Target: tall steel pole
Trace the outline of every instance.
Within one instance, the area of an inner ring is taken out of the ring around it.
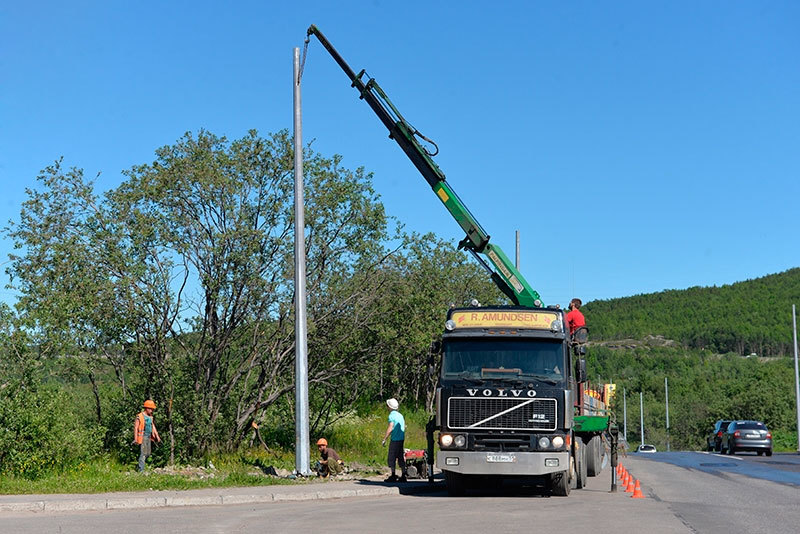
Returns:
[[[800,377],[798,374],[798,347],[797,334],[796,311],[795,305],[793,303],[792,308],[793,330],[794,354],[796,387],[796,400],[797,420],[798,442],[797,450],[800,454]]]
[[[640,418],[641,440],[641,444],[644,445],[644,440],[645,434],[644,429],[643,406],[643,392],[640,392]]]
[[[516,230],[516,249],[515,266],[518,271],[520,268],[520,234],[519,230]]]
[[[625,441],[627,447],[627,407],[626,394],[626,390],[627,389],[623,388],[623,407],[624,421],[624,425],[623,432]]]
[[[296,356],[296,384],[295,388],[296,412],[296,443],[295,466],[298,475],[310,475],[310,465],[308,382],[306,305],[306,279],[304,221],[303,147],[302,146],[302,119],[300,73],[300,50],[296,47],[294,51],[294,74],[293,78],[294,94],[294,169],[295,185],[294,189],[295,241],[295,334]]]
[[[667,441],[666,445],[667,447],[667,451],[670,451],[670,434],[669,415],[669,411],[668,388],[668,379],[669,378],[665,377],[665,393],[666,415],[666,427]]]

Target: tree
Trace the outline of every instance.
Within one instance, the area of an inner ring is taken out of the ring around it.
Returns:
[[[38,342],[74,352],[89,363],[100,354],[116,368],[122,387],[131,387],[140,399],[150,395],[163,400],[173,456],[178,440],[190,456],[215,443],[231,446],[239,441],[264,409],[293,388],[293,290],[292,142],[286,130],[262,139],[254,131],[233,143],[204,131],[157,150],[154,163],[137,166],[126,172],[127,180],[100,199],[77,168],[64,173],[59,162],[40,176],[44,192],[30,191],[19,221],[8,233],[25,253],[15,256],[11,271],[21,293],[20,308],[39,334]],[[324,384],[355,371],[376,353],[360,338],[363,326],[376,317],[372,304],[379,296],[383,277],[382,268],[391,254],[382,245],[389,240],[388,221],[366,171],[340,168],[340,157],[326,158],[306,150],[306,210],[310,332],[320,333],[311,341],[310,382]]]

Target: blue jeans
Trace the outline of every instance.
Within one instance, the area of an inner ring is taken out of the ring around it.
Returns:
[[[145,436],[142,441],[140,448],[140,453],[138,461],[138,471],[142,473],[145,469],[145,463],[146,459],[150,456],[151,452],[151,441],[150,436]]]

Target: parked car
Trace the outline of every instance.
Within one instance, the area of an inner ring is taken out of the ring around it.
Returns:
[[[726,431],[722,435],[721,452],[731,455],[743,451],[755,451],[759,456],[763,454],[771,456],[773,451],[772,436],[764,423],[759,421],[745,420],[738,420],[730,423]]]
[[[657,452],[656,448],[654,445],[648,444],[642,444],[637,447],[636,453],[653,453]]]
[[[715,451],[719,452],[721,449],[721,445],[722,437],[728,426],[733,421],[729,420],[718,420],[715,424],[713,429],[707,439],[707,451]]]

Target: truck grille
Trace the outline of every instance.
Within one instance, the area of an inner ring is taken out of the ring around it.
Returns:
[[[485,398],[451,397],[448,401],[447,426],[452,429],[497,429],[520,430],[556,430],[556,399],[548,399]]]

